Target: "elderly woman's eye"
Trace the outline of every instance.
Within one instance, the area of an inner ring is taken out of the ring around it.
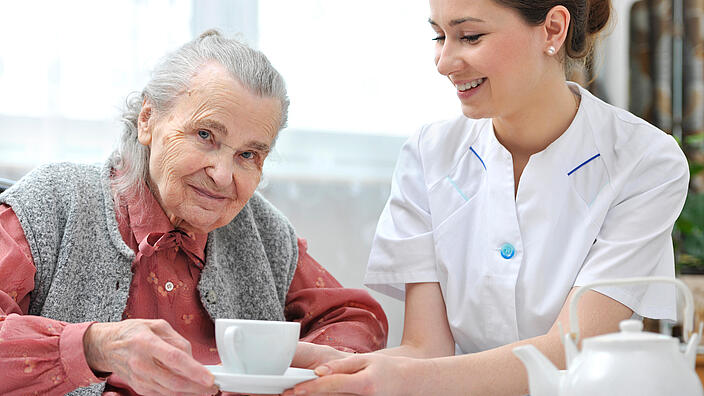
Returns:
[[[244,152],[240,155],[245,159],[250,159],[254,158],[254,153],[250,151],[246,151],[248,152]]]
[[[199,130],[198,132],[198,136],[203,139],[206,140],[210,138],[211,137],[211,133],[209,131],[205,130]]]

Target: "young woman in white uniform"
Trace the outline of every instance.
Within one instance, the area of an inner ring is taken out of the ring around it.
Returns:
[[[689,178],[687,161],[673,138],[631,114],[603,102],[578,85],[565,81],[565,64],[588,54],[594,37],[608,22],[611,7],[609,0],[430,0],[430,24],[437,34],[436,68],[455,85],[464,115],[453,120],[431,124],[420,129],[404,145],[397,164],[390,197],[379,222],[366,275],[368,286],[407,301],[402,346],[372,354],[343,358],[347,354],[304,344],[300,346],[294,364],[316,368],[322,378],[296,386],[296,394],[452,395],[463,394],[519,395],[529,391],[524,367],[510,351],[519,344],[533,343],[558,365],[565,367],[558,322],[568,331],[567,307],[574,288],[601,279],[641,276],[674,276],[671,230],[685,200]],[[617,330],[619,322],[635,313],[645,317],[675,319],[675,290],[666,285],[608,288],[586,293],[579,305],[582,333],[586,337]]]

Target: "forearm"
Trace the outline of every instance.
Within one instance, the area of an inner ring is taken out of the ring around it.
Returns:
[[[83,355],[82,337],[88,324],[70,324],[36,316],[10,315],[0,321],[0,394],[65,394],[79,387],[86,386],[99,381],[88,368]]]
[[[301,323],[301,341],[330,346],[342,351],[360,353],[373,351],[385,347],[388,330],[387,317],[379,304],[366,290],[343,288],[340,283],[307,253],[305,241],[299,238],[299,261],[287,295],[285,315],[287,321],[297,321]]]
[[[404,319],[404,329],[401,346],[385,350],[377,353],[392,356],[399,356],[423,359],[455,355],[455,342],[448,323],[444,301],[439,284],[435,282],[426,282],[423,283],[406,284],[406,305]]]
[[[506,345],[493,349],[477,353],[417,361],[418,374],[423,376],[418,385],[423,391],[413,394],[472,395],[524,395],[528,393],[528,382],[526,370],[522,363],[512,352],[513,348],[521,345],[530,344],[535,346],[559,368],[564,368],[564,350],[557,334],[548,334]]]
[[[380,350],[373,353],[391,356],[398,356],[422,359],[435,358],[443,356],[450,356],[451,354],[446,351],[440,351],[434,350],[420,346],[409,344],[402,344],[401,346]]]
[[[329,346],[344,352],[357,353],[366,353],[374,351],[384,347],[386,342],[386,333],[377,325],[368,321],[357,321],[351,320],[324,325],[308,332],[301,337],[300,341]]]

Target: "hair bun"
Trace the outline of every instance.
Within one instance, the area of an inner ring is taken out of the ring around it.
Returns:
[[[218,37],[222,37],[222,34],[216,29],[208,29],[199,35],[199,40],[202,40],[207,37],[212,36]]]
[[[611,0],[587,0],[588,8],[587,32],[590,34],[595,34],[601,31],[605,27],[609,20],[611,12]]]

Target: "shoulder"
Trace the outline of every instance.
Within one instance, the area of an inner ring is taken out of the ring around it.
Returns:
[[[619,174],[630,173],[636,169],[645,169],[664,166],[671,171],[679,174],[688,173],[687,159],[674,138],[651,124],[627,111],[604,102],[583,90],[582,96],[585,101],[586,121],[601,155],[606,165],[611,178],[618,178]]]
[[[78,164],[65,162],[44,165],[37,167],[22,178],[5,192],[4,197],[9,201],[16,200],[43,203],[62,197],[81,196],[100,194],[101,167],[97,165]]]
[[[229,256],[236,257],[255,255],[259,252],[263,254],[262,258],[273,271],[273,275],[280,284],[288,286],[295,270],[298,257],[298,241],[293,227],[285,216],[259,193],[255,192],[240,212],[229,224],[214,231],[214,237],[223,240],[224,244],[219,246],[227,251]],[[253,262],[247,265],[255,265]]]
[[[272,204],[259,193],[255,192],[246,205],[250,208],[254,219],[257,224],[267,229],[284,231],[286,232],[293,231],[293,227],[287,218]]]
[[[460,116],[453,119],[440,121],[424,125],[408,140],[413,143],[417,142],[418,148],[422,155],[451,154],[458,151],[463,152],[463,147],[467,147],[473,143],[478,137],[486,123],[491,121],[486,119],[476,120],[470,119],[464,116]]]
[[[421,168],[427,183],[444,175],[455,166],[466,153],[471,145],[478,140],[482,133],[491,122],[489,119],[472,120],[462,115],[453,119],[435,122],[423,126],[411,136],[403,146],[399,160],[399,164],[409,166],[403,162],[410,160],[416,163],[415,165]]]
[[[224,232],[237,240],[247,239],[251,242],[258,241],[264,245],[268,250],[274,249],[281,253],[285,252],[290,253],[297,252],[297,240],[293,226],[287,218],[272,204],[256,191],[241,211],[229,224],[219,231],[220,233]]]
[[[34,169],[18,181],[17,188],[25,190],[29,189],[33,190],[42,189],[60,190],[62,186],[75,186],[84,185],[93,181],[98,181],[101,173],[101,168],[97,165],[80,164],[65,162],[42,165]]]

